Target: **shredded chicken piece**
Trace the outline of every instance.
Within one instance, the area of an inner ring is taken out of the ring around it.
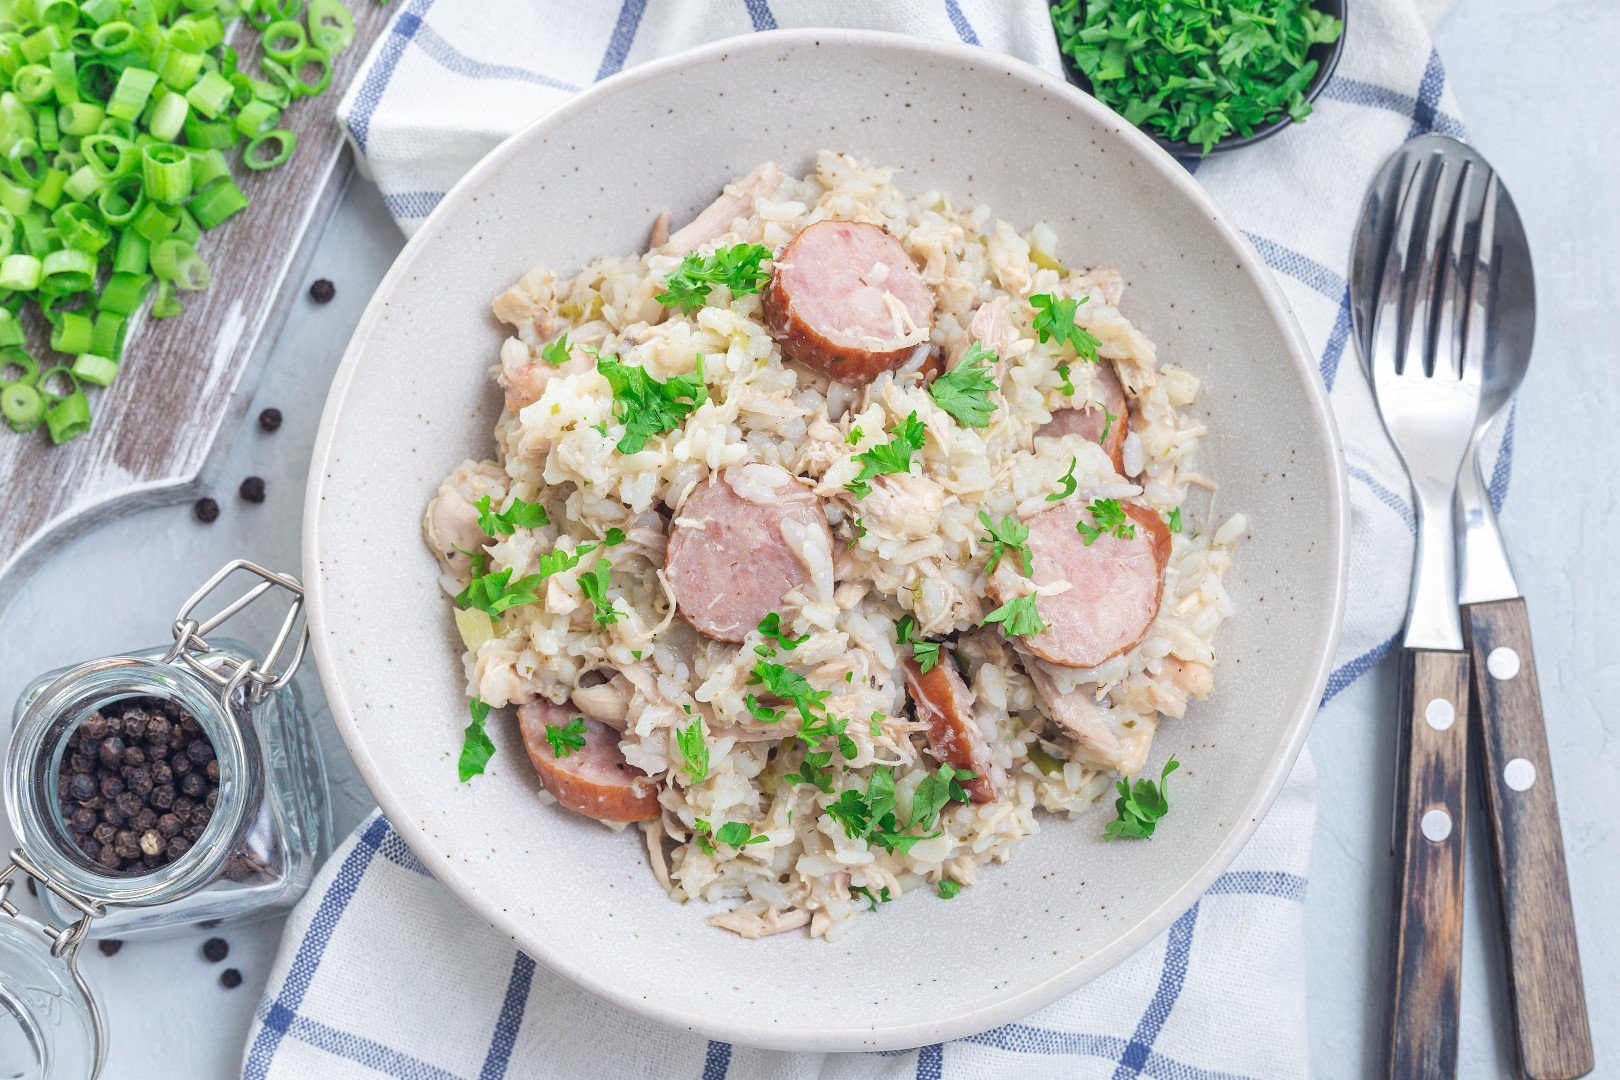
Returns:
[[[423,536],[438,559],[446,576],[458,585],[449,592],[457,593],[470,577],[469,553],[479,551],[489,540],[478,523],[478,514],[475,504],[482,495],[489,495],[496,506],[504,500],[509,479],[504,469],[494,462],[478,462],[466,461],[445,479],[428,505],[423,520]]]
[[[725,187],[721,196],[702,211],[690,222],[674,233],[662,247],[661,254],[683,256],[732,230],[737,219],[752,216],[756,201],[774,192],[784,180],[784,172],[773,162],[765,162],[740,179]]]
[[[649,251],[663,246],[668,243],[670,237],[669,226],[669,215],[667,210],[659,213],[651,228],[645,249]]]
[[[711,916],[708,922],[712,926],[733,931],[743,938],[753,940],[801,928],[811,921],[810,913],[803,910],[780,911],[773,908],[762,914],[748,913],[737,911]]]
[[[1101,706],[1084,686],[1067,693],[1061,693],[1042,662],[1026,657],[1027,670],[1052,719],[1076,740],[1081,760],[1131,776],[1144,765],[1156,726],[1156,717],[1140,716]]]

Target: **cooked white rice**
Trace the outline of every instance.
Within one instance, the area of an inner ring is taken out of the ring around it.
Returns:
[[[800,927],[834,939],[868,908],[853,886],[898,897],[946,879],[971,886],[983,864],[1010,858],[1019,840],[1041,827],[1036,808],[1075,817],[1093,807],[1120,773],[1141,770],[1159,715],[1176,717],[1211,689],[1214,633],[1232,609],[1222,580],[1244,521],[1202,522],[1191,505],[1173,542],[1158,619],[1140,645],[1090,671],[1043,665],[1062,690],[1086,686],[1119,748],[1106,756],[1087,750],[1045,714],[1026,669],[1035,663],[984,618],[987,548],[977,514],[1029,516],[1042,510],[1074,458],[1078,500],[1126,498],[1169,515],[1202,480],[1189,467],[1203,427],[1188,415],[1199,379],[1159,357],[1119,310],[1120,277],[1110,269],[1071,272],[1056,260],[1057,237],[1044,224],[1020,231],[981,206],[958,206],[938,191],[907,198],[893,183],[894,171],[823,151],[811,176],[786,179],[704,250],[750,241],[779,251],[807,224],[829,218],[879,223],[901,241],[938,297],[932,340],[953,365],[969,345],[968,322],[982,304],[1006,296],[1015,331],[988,428],[968,429],[938,409],[912,363],[859,388],[836,383],[784,359],[764,324],[759,295],[731,298],[724,288],[690,317],[654,300],[680,257],[661,253],[597,259],[569,279],[537,266],[494,305],[513,329],[495,374],[520,412],[501,415],[491,460],[465,463],[446,480],[427,516],[428,540],[440,554],[465,541],[486,544],[491,568],[530,574],[539,555],[625,530],[628,542],[606,549],[618,622],[597,627],[577,578],[597,556],[547,580],[541,602],[511,609],[489,630],[462,618],[469,693],[496,707],[544,698],[622,727],[625,759],[659,783],[660,819],[643,823],[653,873],[673,898],[725,902],[712,924],[752,937]],[[810,638],[788,658],[850,723],[857,750],[831,794],[783,781],[803,757],[802,743],[763,732],[744,706],[758,635],[738,647],[702,638],[677,615],[662,574],[668,512],[716,469],[747,461],[773,462],[807,481],[823,499],[834,542],[807,536],[798,550],[812,584],[782,610],[783,623]],[[917,784],[939,767],[908,708],[894,623],[909,612],[925,637],[956,636],[951,648],[976,699],[975,714],[1007,779],[992,803],[949,803],[938,836],[897,855],[852,839],[822,810],[846,786],[865,790],[873,765],[893,766],[903,821]],[[1088,297],[1078,315],[1127,389],[1132,415],[1121,477],[1102,448],[1078,436],[1033,435],[1065,404],[1056,367],[1067,361],[1082,401],[1090,367],[1035,339],[1027,296],[1043,292]],[[576,347],[591,346],[664,379],[701,368],[711,396],[680,427],[625,456],[607,382]],[[861,467],[852,457],[913,411],[926,423],[927,440],[908,477],[858,502],[843,487]],[[480,494],[543,503],[552,524],[490,541],[466,523]],[[671,730],[702,715],[709,735],[710,776],[690,786]],[[706,854],[692,839],[695,821],[748,823],[767,842]],[[567,332],[576,358],[559,368],[537,362],[542,345]],[[444,589],[453,595],[467,583],[466,558],[445,559]],[[867,437],[852,447],[845,437],[858,425]],[[875,736],[864,718],[881,714]]]

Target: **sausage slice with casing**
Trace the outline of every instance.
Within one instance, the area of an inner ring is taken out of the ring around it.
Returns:
[[[1050,421],[1037,430],[1035,434],[1058,437],[1075,433],[1099,445],[1108,454],[1114,465],[1115,471],[1123,475],[1123,444],[1129,432],[1129,408],[1124,389],[1111,362],[1104,359],[1095,367],[1089,401],[1072,408],[1055,410]],[[1109,422],[1110,413],[1115,418]]]
[[[1132,504],[1122,507],[1135,531],[1129,540],[1106,532],[1087,545],[1076,527],[1077,523],[1094,524],[1091,515],[1079,501],[1048,509],[1027,520],[1034,583],[1041,586],[1066,581],[1068,590],[1038,598],[1036,608],[1048,628],[1017,640],[1041,659],[1069,667],[1092,668],[1131,649],[1145,637],[1158,614],[1171,543],[1169,531],[1155,512]],[[1004,557],[990,577],[988,591],[998,604],[1028,592],[1014,557]]]
[[[724,469],[693,489],[673,518],[666,556],[665,575],[680,613],[697,631],[715,640],[740,644],[765,616],[779,609],[785,594],[810,583],[810,573],[797,551],[820,541],[830,552],[831,538],[821,503],[808,487],[785,469],[765,463],[748,463]]]
[[[929,746],[934,755],[954,768],[972,771],[976,776],[962,785],[974,803],[994,800],[999,772],[992,759],[989,745],[972,712],[973,694],[962,679],[951,656],[942,648],[936,665],[925,672],[912,656],[904,659],[906,683],[918,720],[928,725]]]
[[[542,700],[519,707],[518,718],[523,744],[543,786],[567,809],[605,822],[626,823],[654,819],[659,813],[656,783],[626,762],[619,746],[619,734],[607,725],[584,717],[585,745],[562,758],[555,755],[546,734],[547,724],[562,728],[581,715],[569,707]]]
[[[821,221],[804,228],[773,261],[772,278],[761,297],[767,324],[788,357],[844,382],[861,383],[898,366],[927,338],[932,325],[935,296],[899,241],[880,226],[866,222]]]

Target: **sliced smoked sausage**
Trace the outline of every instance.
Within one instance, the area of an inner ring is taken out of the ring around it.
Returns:
[[[772,279],[761,297],[767,324],[789,358],[844,382],[861,383],[898,366],[929,336],[936,297],[899,241],[879,225],[844,221],[821,221],[804,228],[773,261]]]
[[[935,757],[955,768],[972,771],[976,776],[962,785],[973,802],[982,803],[994,799],[999,771],[993,763],[989,746],[972,712],[974,696],[960,676],[950,655],[942,647],[938,663],[925,673],[911,656],[904,659],[907,689],[919,721],[928,724],[929,746]]]
[[[1050,421],[1037,430],[1035,434],[1059,437],[1075,433],[1101,446],[1113,462],[1115,471],[1123,475],[1123,443],[1129,431],[1129,407],[1123,387],[1111,361],[1104,360],[1095,366],[1088,400],[1078,407],[1055,410]],[[1110,413],[1114,418],[1111,423],[1107,417]]]
[[[804,483],[780,467],[760,462],[729,467],[694,488],[674,517],[667,549],[665,575],[681,615],[700,633],[722,642],[741,643],[766,615],[779,610],[785,593],[810,583],[810,573],[797,551],[807,543],[823,540],[830,553],[831,538],[820,502]]]
[[[1088,545],[1076,528],[1078,522],[1093,523],[1089,511],[1078,501],[1049,509],[1027,520],[1034,583],[1041,585],[1067,581],[1071,588],[1059,594],[1039,597],[1036,607],[1048,628],[1017,640],[1032,653],[1053,663],[1076,668],[1092,668],[1138,644],[1151,628],[1159,609],[1171,539],[1167,528],[1153,511],[1130,504],[1123,508],[1135,530],[1129,540],[1105,532]],[[1004,558],[991,576],[987,590],[998,604],[1027,592],[1015,559]]]
[[[523,744],[543,786],[567,809],[605,822],[628,823],[658,817],[657,785],[643,773],[627,764],[619,747],[619,734],[607,725],[584,717],[585,745],[564,757],[556,757],[546,736],[547,724],[563,728],[581,714],[570,708],[542,700],[519,707],[518,716]]]

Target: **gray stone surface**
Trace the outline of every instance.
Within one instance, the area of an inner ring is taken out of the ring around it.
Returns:
[[[1620,526],[1612,469],[1620,463],[1613,297],[1620,296],[1620,222],[1608,193],[1620,168],[1620,144],[1607,136],[1620,109],[1620,66],[1612,62],[1612,42],[1620,39],[1620,9],[1604,0],[1464,0],[1439,28],[1438,43],[1477,143],[1506,177],[1531,233],[1541,301],[1536,365],[1521,396],[1512,487],[1504,523],[1531,609],[1565,826],[1601,1076],[1620,1063],[1620,940],[1607,913],[1620,882],[1620,784],[1620,720],[1605,688],[1620,680],[1609,616],[1620,607],[1620,582],[1609,553]],[[47,668],[160,641],[177,604],[218,565],[238,555],[297,571],[303,480],[327,382],[368,296],[402,243],[373,189],[358,182],[348,195],[313,267],[339,289],[330,306],[298,303],[240,435],[212,478],[223,516],[205,528],[183,506],[140,514],[63,547],[0,618],[0,701],[8,705],[31,676]],[[1390,882],[1388,847],[1395,672],[1387,663],[1345,693],[1357,705],[1311,733],[1322,789],[1307,911],[1312,1073],[1325,1079],[1368,1076],[1376,1060]],[[123,1080],[215,1080],[236,1074],[244,1035],[276,945],[278,925],[270,923],[226,931],[232,954],[222,966],[201,958],[202,931],[163,942],[134,942],[109,959],[90,949],[85,963],[110,1012],[113,1049],[106,1075]],[[1511,1076],[1512,1050],[1483,835],[1475,817],[1471,848],[1461,1076]],[[373,805],[330,725],[312,670],[299,677],[316,719],[334,782],[337,829],[346,833]],[[235,488],[250,473],[267,479],[269,498],[261,507],[240,503]],[[251,419],[267,404],[282,408],[287,421],[276,435],[262,434]],[[224,965],[242,969],[245,984],[227,992],[216,981]]]

